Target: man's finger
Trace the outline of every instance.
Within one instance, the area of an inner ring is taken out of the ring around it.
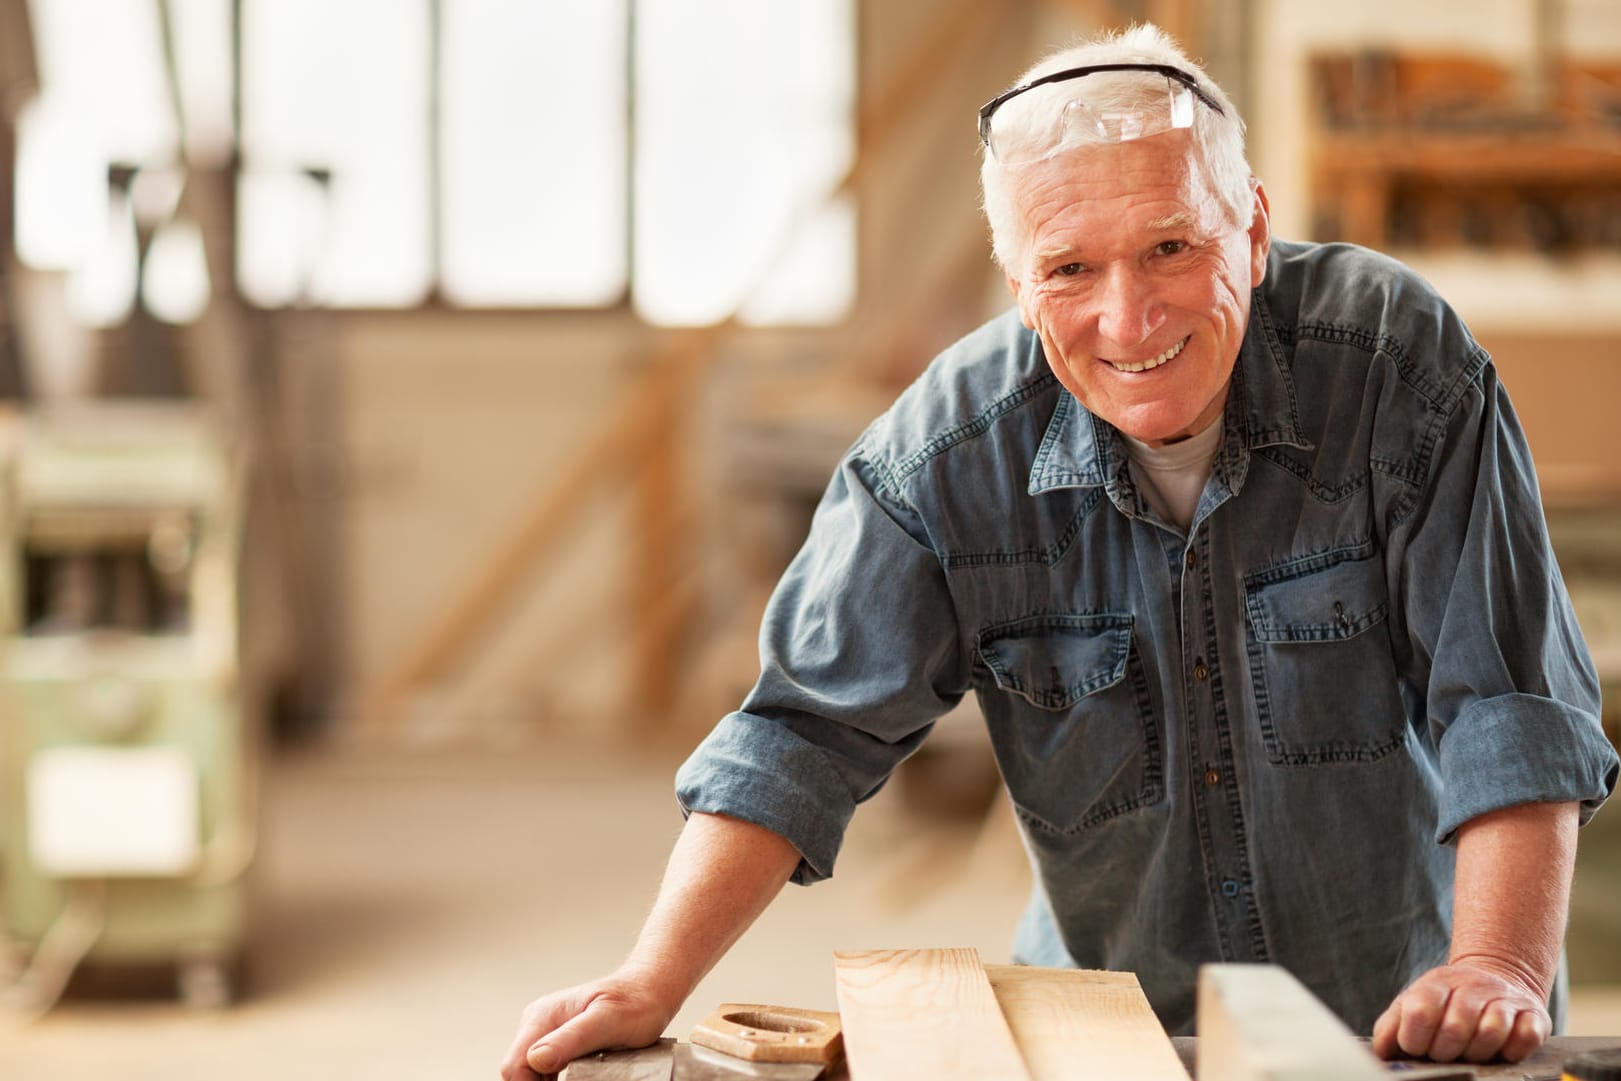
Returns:
[[[543,1036],[528,1048],[526,1058],[529,1068],[541,1074],[560,1072],[568,1063],[585,1054],[619,1044],[623,1036],[612,1028],[615,1018],[613,1011],[594,1008],[594,1003],[571,1019]]]
[[[1502,1051],[1512,1032],[1519,1011],[1515,1005],[1503,1000],[1492,1000],[1482,1011],[1473,1036],[1463,1051],[1461,1057],[1469,1062],[1485,1062],[1494,1058]]]
[[[1551,1019],[1546,1011],[1540,1008],[1520,1010],[1514,1022],[1509,1036],[1499,1053],[1506,1060],[1512,1062],[1522,1061],[1534,1052],[1546,1041],[1551,1031]]]
[[[1401,999],[1398,998],[1382,1013],[1375,1023],[1372,1034],[1372,1044],[1374,1052],[1382,1058],[1391,1059],[1400,1053],[1397,1036],[1401,1018]]]
[[[1478,994],[1462,988],[1455,988],[1450,996],[1441,1022],[1431,1040],[1428,1056],[1437,1062],[1450,1062],[1459,1058],[1474,1039],[1483,1013],[1490,1002]]]
[[[526,1048],[521,1043],[511,1048],[501,1064],[500,1073],[501,1081],[537,1081],[538,1074],[530,1068],[525,1058]]]
[[[1442,983],[1421,980],[1402,994],[1400,1001],[1401,1015],[1397,1035],[1397,1042],[1401,1051],[1411,1056],[1420,1057],[1430,1055],[1433,1042],[1445,1016],[1452,989]]]
[[[552,995],[535,1001],[525,1008],[519,1020],[517,1033],[501,1065],[501,1081],[535,1081],[537,1071],[527,1062],[528,1050],[545,1034],[564,1021],[571,1010],[577,1009],[566,995]]]

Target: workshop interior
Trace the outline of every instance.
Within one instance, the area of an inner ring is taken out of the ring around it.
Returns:
[[[1010,305],[979,208],[976,109],[1049,48],[1080,34],[1150,19],[1178,38],[1237,102],[1279,237],[1357,242],[1396,255],[1438,286],[1493,357],[1530,440],[1555,551],[1606,694],[1606,734],[1621,732],[1621,5],[1614,0],[773,0],[0,0],[0,1076],[26,1081],[131,1078],[491,1077],[525,1002],[608,970],[628,951],[682,819],[672,792],[675,766],[755,682],[759,617],[841,454],[946,345]],[[833,950],[967,946],[1002,964],[1031,880],[975,706],[965,701],[856,819],[833,881],[787,892],[710,976],[671,1029],[685,1033],[721,1000],[834,1009]],[[1621,810],[1606,807],[1582,830],[1568,937],[1572,1035],[1621,1036]]]

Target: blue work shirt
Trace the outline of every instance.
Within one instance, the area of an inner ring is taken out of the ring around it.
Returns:
[[[849,818],[967,691],[975,691],[1032,859],[1036,886],[1013,948],[1018,962],[1133,971],[1169,1031],[1192,1032],[1197,965],[1212,961],[1280,963],[1364,1034],[1399,991],[1448,955],[1455,830],[1476,815],[1529,801],[1581,801],[1584,822],[1616,785],[1618,761],[1600,726],[1597,681],[1550,548],[1528,446],[1489,358],[1434,290],[1400,264],[1359,248],[1274,243],[1227,394],[1222,441],[1188,532],[1155,516],[1133,480],[1123,437],[1057,384],[1038,339],[1009,312],[947,349],[845,455],[764,617],[761,678],[740,709],[723,719],[678,772],[683,810],[733,815],[779,832],[802,853],[797,882],[829,876]]]

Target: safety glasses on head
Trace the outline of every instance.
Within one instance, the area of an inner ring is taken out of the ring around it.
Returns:
[[[1192,125],[1196,100],[1223,116],[1224,110],[1187,71],[1167,65],[1140,63],[1112,63],[1071,68],[1049,74],[1013,88],[986,102],[977,113],[980,139],[999,165],[1015,165],[1041,160],[1072,147],[1129,141]],[[1163,77],[1163,86],[1144,86],[1144,75]],[[1084,95],[1071,82],[1093,76]]]

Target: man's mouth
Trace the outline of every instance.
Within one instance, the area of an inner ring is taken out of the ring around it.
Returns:
[[[1190,340],[1191,335],[1182,339],[1159,355],[1144,361],[1132,363],[1125,363],[1105,360],[1105,362],[1118,371],[1132,373],[1147,371],[1158,367],[1167,363],[1178,355]]]

